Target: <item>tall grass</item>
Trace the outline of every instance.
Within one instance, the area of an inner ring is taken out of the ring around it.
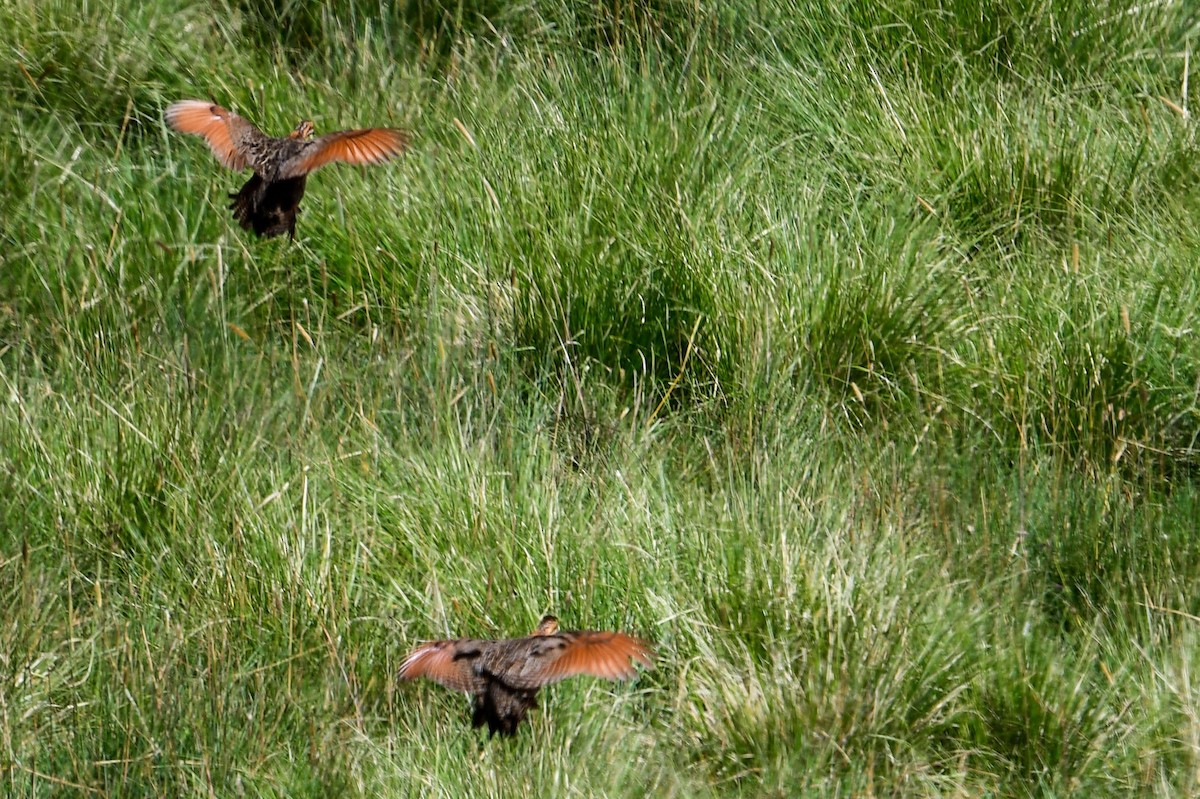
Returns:
[[[0,781],[7,796],[158,795],[1176,796],[1196,793],[1200,762],[1195,692],[1200,327],[1192,49],[1199,22],[1187,4],[758,2],[36,3],[0,0],[7,106],[0,132],[0,642]],[[419,638],[519,634],[550,610],[570,626],[630,629],[657,642],[657,668],[628,685],[576,680],[553,687],[516,741],[489,740],[469,729],[462,697],[394,679],[400,659]],[[199,141],[167,130],[161,109],[179,97],[213,97],[277,134],[310,117],[321,131],[378,123],[414,129],[414,150],[387,168],[324,170],[311,180],[295,242],[254,240],[230,222],[225,195],[237,185]]]

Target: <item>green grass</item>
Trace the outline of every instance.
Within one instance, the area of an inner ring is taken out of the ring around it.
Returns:
[[[0,726],[0,793],[10,796],[1188,796],[1200,790],[1200,538],[1200,236],[1195,57],[1200,20],[1187,4],[980,2],[822,4],[792,0],[599,2],[72,3],[1,0],[0,134]],[[394,673],[413,642],[434,636],[519,634],[548,611],[572,627],[627,628],[657,643],[657,668],[624,685],[577,679],[552,688],[515,741],[470,731],[465,699],[431,685],[398,683]],[[279,134],[309,116],[320,130],[381,123],[413,129],[415,149],[387,168],[324,170],[311,181],[295,242],[254,240],[231,223],[224,195],[238,185],[198,140],[168,131],[161,110],[181,97],[213,97]]]

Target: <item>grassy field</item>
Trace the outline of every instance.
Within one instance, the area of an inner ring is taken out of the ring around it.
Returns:
[[[0,625],[0,794],[13,797],[312,796],[815,796],[1177,797],[1200,794],[1200,154],[1195,119],[1200,14],[1187,2],[976,0],[817,3],[812,0],[338,0],[332,2],[0,0]],[[523,634],[547,611],[571,627],[625,628],[655,641],[658,667],[626,685],[579,679],[552,688],[515,741],[470,730],[466,699],[430,684],[399,684],[394,673],[413,642],[434,636]],[[295,242],[253,239],[230,220],[225,198],[244,178],[221,169],[201,141],[166,129],[164,106],[187,97],[214,98],[280,135],[308,116],[320,131],[373,124],[411,128],[414,150],[386,168],[327,168],[310,181]]]

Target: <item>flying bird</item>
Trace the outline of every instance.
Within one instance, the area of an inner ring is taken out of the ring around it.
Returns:
[[[513,736],[528,711],[537,707],[536,695],[541,687],[575,675],[588,675],[614,680],[627,680],[638,674],[634,662],[652,669],[652,650],[647,642],[620,632],[584,631],[560,631],[557,618],[546,615],[531,636],[504,640],[464,639],[428,641],[410,653],[399,670],[399,678],[405,680],[426,677],[454,690],[472,694],[472,728],[488,725],[490,737],[498,732],[503,736]]]
[[[253,229],[258,236],[277,236],[285,232],[294,240],[297,210],[305,191],[308,174],[329,163],[340,162],[358,165],[380,164],[403,152],[411,138],[406,131],[392,128],[375,128],[339,131],[312,138],[314,129],[312,121],[304,120],[286,137],[269,137],[246,119],[216,104],[201,100],[183,100],[172,104],[165,111],[165,120],[178,131],[204,137],[213,153],[223,166],[236,170],[253,169],[254,173],[237,194],[230,194],[230,208],[243,229]]]

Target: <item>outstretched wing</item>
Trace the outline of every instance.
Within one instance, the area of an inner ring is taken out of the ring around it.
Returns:
[[[324,135],[312,140],[300,153],[284,164],[279,173],[280,179],[307,174],[329,163],[340,162],[356,165],[367,165],[380,164],[403,152],[408,146],[410,139],[409,134],[403,130],[387,128],[372,128],[337,132]]]
[[[636,663],[651,669],[653,651],[647,642],[620,632],[580,631],[569,631],[517,640],[523,652],[512,652],[515,656],[493,664],[486,661],[480,664],[512,688],[533,689],[577,675],[588,675],[613,680],[631,679],[637,672]]]
[[[261,137],[265,136],[249,121],[222,107],[204,100],[186,100],[173,103],[167,109],[164,115],[167,122],[178,131],[204,137],[216,158],[226,167],[236,170],[245,169],[249,164],[246,156],[240,150],[235,142],[233,131],[234,127],[250,131]]]
[[[425,677],[457,691],[474,693],[485,688],[484,680],[475,672],[474,664],[490,642],[476,639],[459,639],[434,641],[422,644],[409,655],[399,669],[398,675],[400,679],[409,680]]]

